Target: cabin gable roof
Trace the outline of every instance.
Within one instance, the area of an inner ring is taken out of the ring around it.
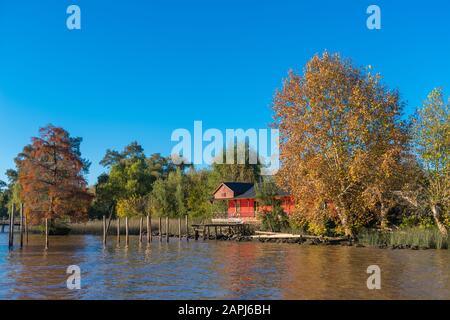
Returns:
[[[230,198],[233,198],[242,194],[246,192],[253,187],[253,183],[230,182],[229,182],[222,182],[216,189],[213,193],[214,197],[216,195],[219,190],[223,187],[226,187],[232,193],[232,197]]]
[[[244,199],[248,198],[252,199],[256,198],[257,194],[256,193],[256,189],[254,185],[249,189],[249,190],[242,194],[234,197],[237,199]],[[290,196],[290,194],[284,190],[277,188],[277,192],[276,196],[282,197],[285,196]]]
[[[218,199],[256,199],[256,191],[254,183],[230,182],[222,182],[218,187],[213,193],[213,196]],[[216,196],[218,192],[222,187],[224,187],[231,192],[232,195],[225,198]],[[290,196],[290,193],[285,191],[281,189],[277,189],[277,196],[281,197],[286,196]]]

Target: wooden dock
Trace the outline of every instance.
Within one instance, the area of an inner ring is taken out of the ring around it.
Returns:
[[[246,235],[250,234],[250,225],[241,221],[231,221],[227,219],[213,219],[211,223],[191,224],[192,229],[193,227],[194,239],[198,240],[201,234],[204,240],[214,238],[212,239],[217,239],[222,236],[227,235],[227,236],[238,235]],[[211,230],[214,230],[214,236],[211,235]]]
[[[1,231],[2,233],[5,232],[5,226],[9,226],[10,223],[9,219],[1,219],[0,221]],[[20,221],[15,221],[14,224],[14,226],[16,226],[20,227]]]
[[[275,232],[255,231],[255,235],[250,236],[254,239],[289,239],[302,238],[302,235],[295,234],[281,233]]]
[[[304,241],[308,240],[317,241],[321,243],[339,243],[344,241],[348,241],[350,239],[347,237],[336,237],[318,236],[299,234],[294,234],[275,232],[255,231],[255,235],[250,236],[252,239],[263,240],[289,240],[296,239]]]

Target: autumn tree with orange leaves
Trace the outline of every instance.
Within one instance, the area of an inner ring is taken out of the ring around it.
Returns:
[[[399,119],[402,108],[398,93],[382,85],[378,74],[372,74],[369,68],[362,69],[354,67],[350,61],[343,59],[338,55],[325,52],[322,56],[315,55],[307,64],[302,75],[290,72],[281,90],[276,93],[274,100],[275,121],[280,131],[280,154],[282,166],[278,174],[277,180],[280,186],[290,188],[296,202],[294,219],[301,223],[320,224],[326,221],[334,221],[343,234],[351,236],[358,227],[366,225],[369,221],[378,220],[380,224],[385,224],[388,209],[394,204],[394,192],[400,188],[403,182],[403,173],[407,170],[405,158],[408,154],[408,137],[404,125]]]
[[[69,217],[73,220],[83,220],[87,218],[87,212],[93,197],[87,190],[87,183],[84,176],[88,169],[89,163],[81,157],[80,148],[81,138],[72,138],[67,131],[62,128],[49,125],[39,130],[39,137],[33,137],[31,144],[26,146],[16,159],[19,174],[18,181],[21,187],[21,198],[25,205],[25,212],[32,222],[38,223],[46,218],[52,221],[58,218]]]

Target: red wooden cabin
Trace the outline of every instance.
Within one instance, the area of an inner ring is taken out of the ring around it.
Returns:
[[[223,200],[228,202],[228,206],[227,210],[228,218],[242,218],[246,220],[253,220],[257,218],[257,212],[270,211],[271,207],[266,207],[258,206],[255,188],[253,183],[228,182],[224,182],[217,188],[213,194],[214,200]],[[278,192],[277,198],[283,201],[281,205],[284,211],[289,215],[292,211],[294,206],[292,196],[288,193],[280,189]]]

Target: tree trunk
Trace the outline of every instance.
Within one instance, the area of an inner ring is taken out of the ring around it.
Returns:
[[[448,232],[445,226],[441,221],[441,208],[439,207],[440,206],[435,204],[431,206],[431,210],[433,214],[433,217],[438,228],[440,232],[443,236],[448,236]]]
[[[169,242],[169,218],[170,217],[166,216],[166,242]]]
[[[112,219],[112,218],[114,211],[115,208],[113,204],[110,208],[110,212],[107,225],[106,230],[106,237],[107,237],[110,227]]]
[[[116,240],[117,238],[116,243],[117,247],[120,247],[120,219],[118,216],[116,222],[117,220],[116,228],[117,226],[117,236]]]
[[[158,226],[159,230],[158,229],[159,236],[159,240],[161,243],[162,239],[162,219],[163,218],[159,217],[159,222]]]
[[[14,239],[13,240],[14,232],[14,218],[15,204],[13,203],[11,207],[11,212],[9,216],[9,249],[11,249],[13,247]]]
[[[186,241],[189,241],[189,230],[188,221],[188,217],[187,213],[185,217],[186,233]]]
[[[352,238],[354,237],[354,234],[352,229],[348,224],[348,219],[346,214],[344,213],[339,212],[338,215],[340,219],[342,228],[343,228],[345,236]]]
[[[381,217],[381,228],[383,229],[387,229],[389,224],[389,222],[387,217],[389,210],[390,209],[386,208],[382,203],[380,211]]]
[[[48,250],[49,246],[49,240],[48,236],[49,232],[48,227],[48,220],[49,219],[45,218],[45,250]]]
[[[106,247],[106,231],[107,233],[106,228],[106,218],[104,214],[103,217],[103,221],[102,219],[103,229],[103,247]]]
[[[139,245],[142,245],[143,235],[143,217],[140,217],[139,228]]]
[[[28,245],[29,237],[29,218],[27,214],[25,214],[25,234],[26,242]]]
[[[152,237],[151,222],[151,218],[149,214],[147,216],[147,243],[150,243],[152,241]]]
[[[23,244],[24,230],[24,206],[22,202],[20,205],[20,248],[23,248]]]
[[[125,217],[125,238],[126,236],[125,243],[125,247],[128,248],[129,242],[129,226],[128,217]]]

